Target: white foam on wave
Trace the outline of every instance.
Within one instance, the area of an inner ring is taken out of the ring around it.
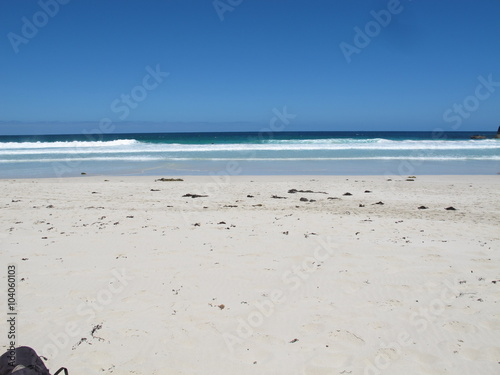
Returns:
[[[129,157],[123,156],[125,157],[95,157],[83,158],[77,157],[55,158],[33,159],[0,159],[0,163],[43,163],[70,162],[95,161],[112,161],[135,162],[158,161],[166,159],[160,157],[142,156],[133,156]]]
[[[128,146],[140,143],[136,140],[132,139],[118,139],[120,140],[106,141],[81,141],[39,142],[0,142],[0,150],[36,149],[73,148],[96,148],[105,147]]]
[[[451,156],[435,157],[406,157],[402,156],[394,157],[381,156],[379,157],[314,157],[306,158],[308,157],[286,158],[220,158],[184,158],[180,157],[168,158],[164,158],[161,160],[188,161],[317,161],[350,160],[410,160],[433,161],[438,161],[483,160],[500,161],[500,156],[463,157],[459,156],[455,157]]]
[[[441,149],[445,150],[472,149],[500,149],[500,141],[495,139],[477,140],[403,140],[399,141],[381,138],[365,139],[344,138],[342,139],[315,139],[293,140],[269,140],[263,145],[273,145],[268,148],[273,149],[277,146],[286,149],[305,149],[318,150],[322,149],[329,150],[361,149],[370,150],[408,150]]]
[[[478,157],[456,156],[457,157],[449,156],[437,157],[433,156],[425,157],[406,157],[402,156],[390,157],[385,156],[375,157],[319,157],[273,158],[215,158],[211,157],[205,158],[183,157],[175,157],[171,158],[167,157],[136,156],[122,157],[93,157],[87,158],[75,157],[61,158],[39,159],[0,159],[0,163],[54,163],[58,162],[62,163],[67,162],[87,162],[98,161],[139,162],[164,161],[210,161],[239,161],[243,162],[254,161],[278,161],[282,162],[295,161],[336,161],[349,160],[353,161],[374,160],[388,161],[395,160],[435,161],[465,161],[469,160],[486,161],[500,161],[500,156],[482,156]]]
[[[209,144],[149,143],[140,142],[135,140],[124,140],[88,142],[46,142],[0,143],[0,155],[33,155],[52,154],[56,155],[63,154],[71,155],[82,154],[141,153],[192,152],[235,152],[258,151],[314,151],[357,150],[371,150],[375,151],[394,150],[398,151],[413,150],[500,150],[500,140],[466,140],[456,141],[440,140],[418,141],[411,140],[397,141],[382,139],[359,140],[351,139],[347,142],[343,140],[290,140],[274,143]]]
[[[330,138],[328,139],[289,139],[285,140],[275,139],[264,140],[263,143],[268,144],[353,144],[357,143],[361,144],[374,143],[393,142],[387,139],[381,138],[368,138],[364,139],[350,138]]]

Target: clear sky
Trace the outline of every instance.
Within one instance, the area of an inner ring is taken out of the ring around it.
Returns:
[[[500,124],[500,0],[494,0],[215,0],[0,0],[0,134],[81,132],[82,122],[98,125],[111,122],[126,131],[218,131],[258,130],[275,116],[272,109],[296,115],[287,130],[430,130],[440,127],[446,130],[495,130]]]

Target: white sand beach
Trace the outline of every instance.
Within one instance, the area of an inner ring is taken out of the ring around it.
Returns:
[[[245,176],[221,178],[187,176],[181,181],[154,181],[160,177],[84,176],[80,178],[1,180],[0,229],[3,286],[8,264],[16,264],[18,301],[17,344],[34,347],[52,371],[64,365],[73,374],[322,374],[500,374],[500,176],[417,176],[408,180],[407,176]]]

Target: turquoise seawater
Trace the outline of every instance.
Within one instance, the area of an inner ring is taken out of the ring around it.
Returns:
[[[193,133],[65,135],[30,136],[0,136],[0,178],[64,177],[81,175],[82,172],[91,175],[295,175],[396,175],[421,174],[498,174],[500,170],[500,139],[493,139],[494,133],[481,133],[492,138],[481,140],[470,140],[471,132],[447,132],[443,133],[421,132],[262,132],[251,133]]]

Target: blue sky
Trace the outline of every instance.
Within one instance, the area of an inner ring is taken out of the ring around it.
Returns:
[[[274,108],[296,115],[287,130],[432,130],[438,127],[448,130],[496,130],[500,122],[500,0],[392,0],[388,1],[324,0],[96,0],[1,0],[0,5],[0,134],[27,133],[77,133],[93,124],[111,121],[118,131],[218,131],[258,130],[272,119]]]

